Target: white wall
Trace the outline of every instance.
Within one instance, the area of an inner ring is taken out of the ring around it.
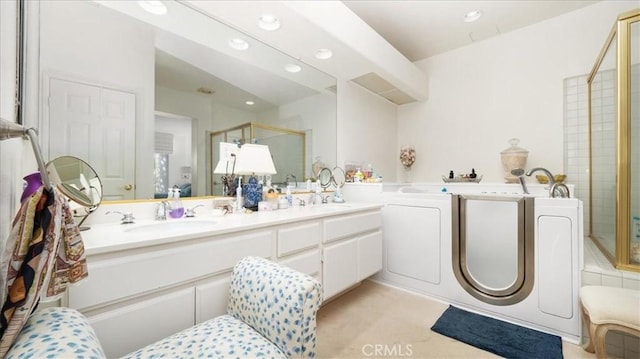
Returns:
[[[555,173],[563,173],[563,78],[589,73],[618,14],[638,6],[636,1],[603,1],[580,10],[420,61],[416,64],[427,73],[430,83],[430,97],[428,101],[401,106],[398,111],[398,143],[416,145],[417,160],[412,171],[413,181],[437,181],[451,170],[467,173],[473,168],[484,176],[483,181],[502,182],[504,176],[499,153],[509,146],[508,139],[515,137],[520,139],[520,146],[530,151],[526,168],[544,167]]]
[[[392,182],[397,180],[397,167],[400,163],[399,158],[400,148],[397,135],[398,128],[397,121],[397,106],[379,96],[374,94],[352,82],[338,81],[338,92],[337,141],[337,166],[344,167],[345,163],[358,163],[364,166],[371,163],[375,172],[383,177],[385,182]]]

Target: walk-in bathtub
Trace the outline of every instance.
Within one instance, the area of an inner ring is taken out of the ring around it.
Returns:
[[[400,188],[392,192],[383,192],[384,244],[383,270],[376,277],[380,281],[430,296],[461,307],[556,335],[575,343],[580,341],[581,327],[578,297],[582,256],[583,220],[582,201],[571,198],[548,198],[548,193],[544,186],[530,186],[531,195],[524,195],[519,187],[501,184],[489,185],[468,184],[454,185],[435,184]]]

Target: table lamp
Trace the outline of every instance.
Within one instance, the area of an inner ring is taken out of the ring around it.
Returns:
[[[215,174],[224,174],[221,178],[223,186],[223,196],[234,196],[236,191],[235,174],[236,154],[231,153],[229,157],[221,157],[215,168],[213,172]]]
[[[253,210],[257,210],[258,204],[263,198],[262,185],[255,176],[258,175],[269,175],[277,173],[269,150],[269,146],[256,144],[244,144],[239,150],[236,156],[235,170],[237,175],[248,175],[250,176],[246,184],[241,188],[244,195],[244,207]]]

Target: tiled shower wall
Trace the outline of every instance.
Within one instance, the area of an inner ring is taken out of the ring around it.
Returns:
[[[564,166],[568,182],[575,184],[575,196],[583,201],[584,209],[584,234],[588,236],[590,227],[589,168],[589,112],[587,75],[565,79],[564,86]],[[592,195],[607,198],[615,198],[615,155],[616,115],[614,105],[614,73],[610,71],[603,72],[601,77],[594,79],[593,87],[594,93],[592,111],[594,120],[593,141],[599,141],[600,150],[593,152],[593,162],[603,169],[593,175],[593,181],[604,190]],[[599,269],[586,264],[582,274],[582,285],[603,285],[636,289],[640,289],[640,274],[615,270],[604,260]],[[637,338],[611,331],[607,336],[607,351],[610,356],[622,358],[638,358],[640,351],[640,342]],[[636,154],[640,153],[640,122],[638,111],[640,104],[640,65],[634,65],[631,71],[632,87],[632,131],[631,135],[632,153]],[[614,233],[615,200],[611,200],[608,204],[593,209],[594,226]],[[640,156],[636,155],[631,157],[632,178],[639,179]],[[639,198],[640,183],[632,183],[631,198]],[[640,213],[637,200],[632,207],[632,216]],[[597,251],[595,246],[585,242],[585,247]]]
[[[564,82],[564,148],[564,166],[568,182],[575,184],[575,196],[583,201],[585,217],[585,235],[589,234],[590,222],[589,213],[591,206],[589,195],[589,112],[587,75],[567,78]],[[594,121],[592,131],[593,141],[598,143],[597,150],[591,155],[597,172],[593,173],[594,186],[602,190],[592,194],[596,198],[615,198],[616,119],[615,102],[615,80],[613,71],[604,71],[593,80],[592,112]],[[640,101],[640,63],[631,67],[631,110],[632,122],[631,134],[632,154],[640,153]],[[615,234],[615,201],[603,201],[597,201],[606,204],[593,209],[594,228],[596,225],[602,232]],[[640,155],[631,155],[632,179],[640,178]],[[631,198],[640,198],[640,183],[635,179],[631,186]],[[640,216],[640,201],[632,201],[631,216]]]
[[[588,120],[589,108],[588,106],[587,75],[564,79],[564,167],[567,177],[567,182],[576,185],[573,196],[582,200],[584,208],[584,226],[586,235],[590,226],[588,214],[590,210],[589,193],[589,129]]]

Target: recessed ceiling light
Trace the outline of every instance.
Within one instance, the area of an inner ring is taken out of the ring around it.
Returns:
[[[482,12],[479,10],[475,10],[467,13],[464,17],[464,22],[473,22],[477,20],[482,16]]]
[[[315,56],[318,60],[319,59],[323,60],[331,58],[333,55],[332,51],[328,49],[320,49],[316,51]]]
[[[301,66],[294,64],[288,64],[284,66],[284,69],[289,72],[294,73],[300,72],[302,70]]]
[[[229,46],[234,49],[237,50],[245,50],[249,48],[249,46],[248,42],[242,39],[238,38],[234,38],[229,41]]]
[[[275,16],[271,14],[263,14],[259,19],[258,23],[259,27],[267,31],[272,31],[276,30],[280,28],[281,24],[278,18]]]
[[[146,11],[155,15],[162,15],[167,13],[167,7],[161,2],[163,1],[153,0],[139,0],[138,5],[140,6]]]
[[[250,100],[249,100],[244,103],[250,106],[255,104],[255,102]]]

